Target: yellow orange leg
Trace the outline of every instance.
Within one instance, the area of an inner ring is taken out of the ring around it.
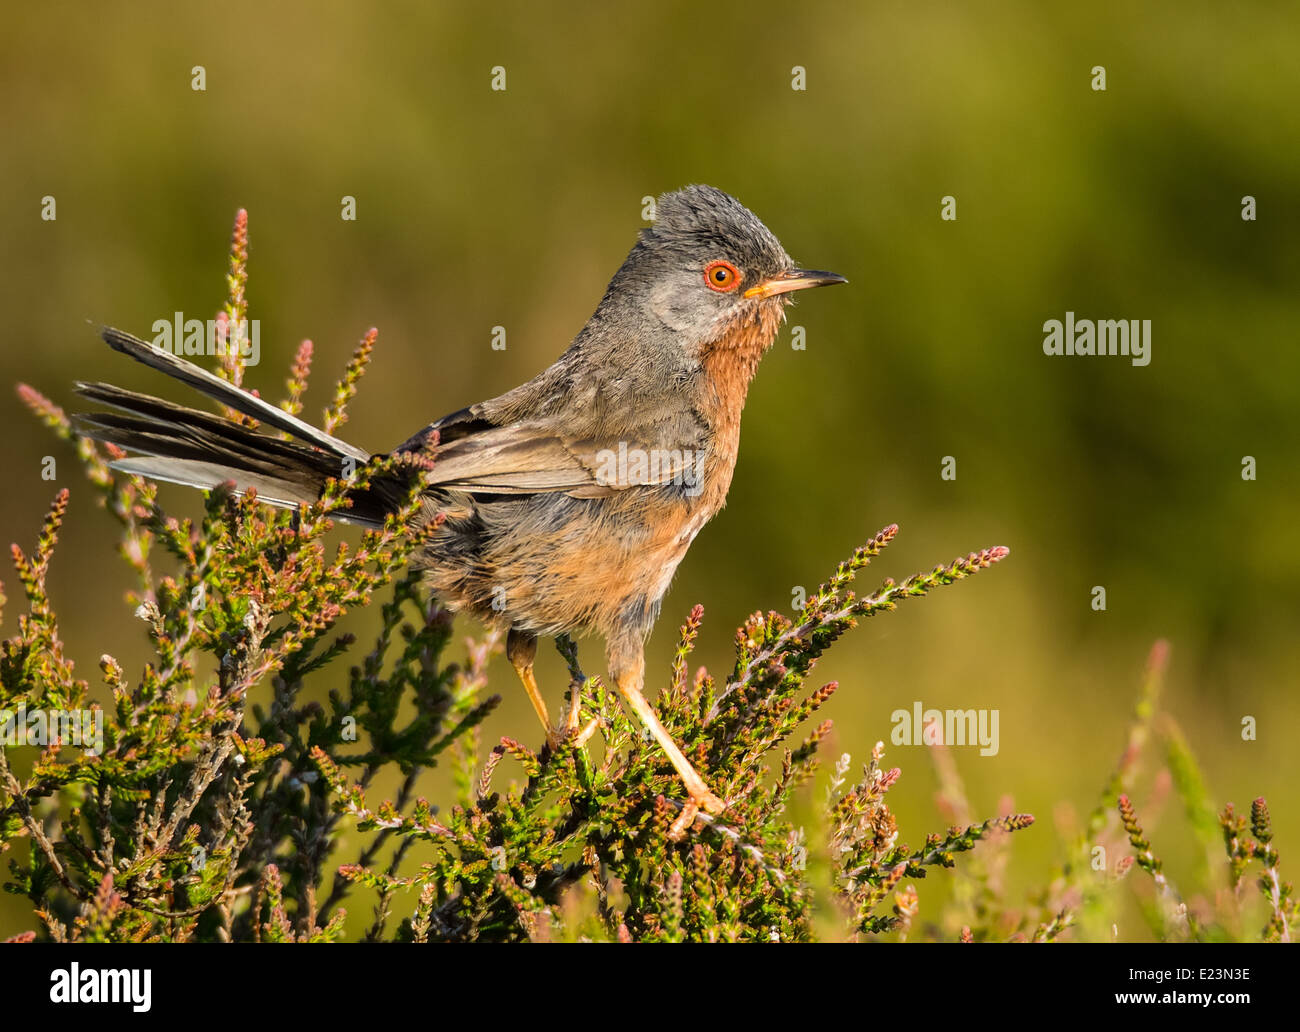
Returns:
[[[537,648],[536,635],[511,629],[508,634],[506,648],[507,656],[521,681],[538,718],[546,734],[548,743],[554,750],[562,743],[564,735],[553,728],[545,702],[534,676],[534,664]]]
[[[692,803],[709,814],[716,815],[725,810],[725,803],[711,791],[669,734],[642,693],[644,662],[642,657],[638,663],[634,656],[626,668],[613,676],[621,696],[662,748],[681,778]]]
[[[581,684],[575,681],[571,686],[564,731],[567,736],[572,737],[579,734],[581,709]]]

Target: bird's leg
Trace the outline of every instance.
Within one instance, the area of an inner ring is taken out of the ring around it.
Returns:
[[[711,791],[669,734],[642,693],[644,677],[644,654],[640,642],[633,646],[619,646],[611,642],[609,661],[611,675],[621,696],[662,748],[681,778],[692,804],[710,815],[720,814],[725,808],[725,803]]]
[[[537,638],[535,634],[512,628],[507,634],[506,654],[520,679],[547,737],[547,742],[554,751],[563,741],[564,735],[552,727],[544,699],[537,684],[534,674],[534,665],[537,649]]]
[[[579,684],[575,683],[571,686],[569,703],[567,709],[564,731],[569,736],[575,735],[579,731],[581,699]]]

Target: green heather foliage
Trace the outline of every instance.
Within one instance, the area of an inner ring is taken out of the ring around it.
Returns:
[[[404,567],[426,532],[411,529],[426,468],[413,460],[381,459],[358,471],[348,487],[396,470],[409,478],[408,506],[353,547],[329,542],[330,517],[348,504],[338,482],[316,503],[291,513],[213,490],[198,523],[165,515],[152,484],[110,470],[114,449],[74,439],[63,411],[26,386],[19,393],[46,425],[77,448],[93,489],[122,528],[120,550],[137,583],[132,597],[156,654],[133,682],[107,653],[99,664],[108,693],[102,755],[63,745],[0,749],[0,853],[7,854],[6,890],[29,898],[36,927],[19,940],[338,941],[346,935],[344,901],[360,885],[377,901],[365,938],[416,941],[622,940],[795,941],[817,938],[931,938],[1053,940],[1064,936],[1109,937],[1119,884],[1135,861],[1155,885],[1135,895],[1154,935],[1169,939],[1291,938],[1297,918],[1290,887],[1280,879],[1267,806],[1257,799],[1248,820],[1228,807],[1216,821],[1180,733],[1155,708],[1165,649],[1156,647],[1129,744],[1101,803],[1046,886],[1036,891],[1009,891],[1001,874],[1009,835],[1034,823],[1028,814],[972,822],[950,754],[934,747],[946,808],[962,821],[914,848],[904,843],[886,798],[901,771],[885,767],[879,743],[854,784],[845,755],[815,784],[829,719],[804,729],[837,688],[807,684],[817,658],[858,621],[989,567],[1007,553],[991,548],[859,596],[852,583],[897,533],[889,526],[853,553],[793,617],[756,613],[736,633],[736,667],[722,682],[690,667],[703,609],[690,613],[656,710],[685,752],[730,805],[723,817],[685,826],[677,775],[600,679],[583,673],[574,642],[560,639],[582,725],[597,729],[587,742],[539,752],[506,737],[485,750],[486,724],[500,697],[487,691],[486,661],[501,645],[495,631],[472,643],[463,662],[445,661],[453,622]],[[44,582],[69,497],[59,492],[31,553],[12,548],[26,609],[0,655],[0,709],[78,710],[98,705],[66,656]],[[1189,906],[1164,875],[1130,800],[1138,763],[1163,742],[1167,767],[1199,834],[1223,840],[1229,863]],[[346,610],[375,601],[383,611],[378,639],[326,706],[306,698],[305,684],[356,644],[332,629]],[[246,314],[247,224],[239,213],[222,327],[240,327]],[[343,423],[377,336],[369,332],[334,392],[322,425],[332,432]],[[919,922],[918,880],[975,849],[958,868],[944,911]],[[422,773],[440,762],[454,771],[455,801],[438,808],[418,795]],[[312,359],[306,343],[294,361],[283,408],[299,413]],[[1242,931],[1249,904],[1242,883],[1258,863],[1263,933]],[[377,776],[399,774],[395,799],[371,800]],[[1119,856],[1126,836],[1133,854],[1097,867],[1095,846]],[[244,370],[230,357],[221,372],[238,384]],[[339,852],[343,834],[363,845]]]

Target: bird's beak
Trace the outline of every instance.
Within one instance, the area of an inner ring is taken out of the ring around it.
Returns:
[[[743,297],[748,298],[765,298],[780,294],[804,289],[849,282],[845,277],[831,272],[799,269],[795,268],[745,290]]]

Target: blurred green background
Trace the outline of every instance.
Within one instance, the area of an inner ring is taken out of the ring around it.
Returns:
[[[247,382],[276,398],[299,339],[317,342],[311,417],[366,327],[379,325],[380,342],[344,435],[371,449],[390,448],[428,420],[518,384],[551,362],[585,321],[636,235],[643,196],[702,181],[733,192],[771,227],[798,262],[847,274],[851,286],[804,296],[789,319],[807,330],[807,350],[792,350],[787,328],[753,384],[729,506],[698,539],[674,582],[648,653],[652,686],[666,671],[677,625],[697,600],[707,613],[697,660],[726,673],[734,627],[755,608],[789,610],[795,586],[811,589],[858,543],[895,520],[903,528],[866,585],[997,543],[1013,551],[998,569],[862,625],[824,659],[818,674],[844,685],[825,713],[837,721],[832,751],[862,759],[910,704],[1000,710],[1000,754],[955,750],[975,812],[992,814],[1006,795],[1041,823],[1013,841],[1013,870],[1036,884],[1059,849],[1050,821],[1062,805],[1087,813],[1118,756],[1146,652],[1158,636],[1173,645],[1166,704],[1184,725],[1218,803],[1269,796],[1284,867],[1300,864],[1296,621],[1300,616],[1297,431],[1300,240],[1300,12],[1294,4],[763,3],[738,5],[312,4],[10,6],[0,78],[0,218],[3,226],[4,384],[26,381],[74,408],[73,379],[105,379],[179,398],[179,390],[107,351],[94,328],[108,322],[142,334],[176,310],[206,319],[221,304],[229,229],[237,207],[251,212],[250,315],[261,320],[262,360]],[[138,670],[148,642],[123,598],[132,578],[113,552],[113,522],[94,507],[70,451],[52,442],[7,389],[0,404],[8,487],[0,496],[0,538],[29,546],[57,486],[71,486],[73,503],[49,580],[71,653],[88,677],[105,651]],[[1153,360],[1044,357],[1042,323],[1070,310],[1082,317],[1152,320]],[[923,748],[888,748],[904,775],[892,796],[907,841],[946,823],[934,807],[935,777]],[[533,716],[502,659],[495,680],[508,699],[485,732],[535,738]],[[1175,878],[1198,855],[1183,824],[1172,815],[1147,827]],[[557,656],[544,652],[541,682],[557,705],[564,684]],[[7,900],[0,934],[32,926],[18,900]],[[344,624],[367,642],[374,614],[356,612]],[[165,505],[193,510],[197,499],[168,488]],[[45,454],[59,457],[57,485],[39,476]],[[1242,196],[1257,198],[1258,221],[1241,220]],[[1241,480],[1242,456],[1257,457],[1258,480]],[[1107,587],[1108,610],[1091,610],[1092,586]],[[1240,720],[1258,719],[1258,741],[1242,742]],[[343,195],[357,198],[356,222],[339,218]],[[957,221],[939,219],[944,195],[957,198]],[[43,196],[57,198],[57,222],[40,219]],[[491,350],[494,325],[508,328],[508,349]],[[192,66],[206,67],[206,92],[191,90]],[[1107,91],[1091,89],[1093,65],[1106,67]],[[793,66],[806,68],[807,91],[791,90]],[[496,65],[507,70],[506,92],[489,89]],[[957,480],[939,478],[946,455],[957,458]]]

